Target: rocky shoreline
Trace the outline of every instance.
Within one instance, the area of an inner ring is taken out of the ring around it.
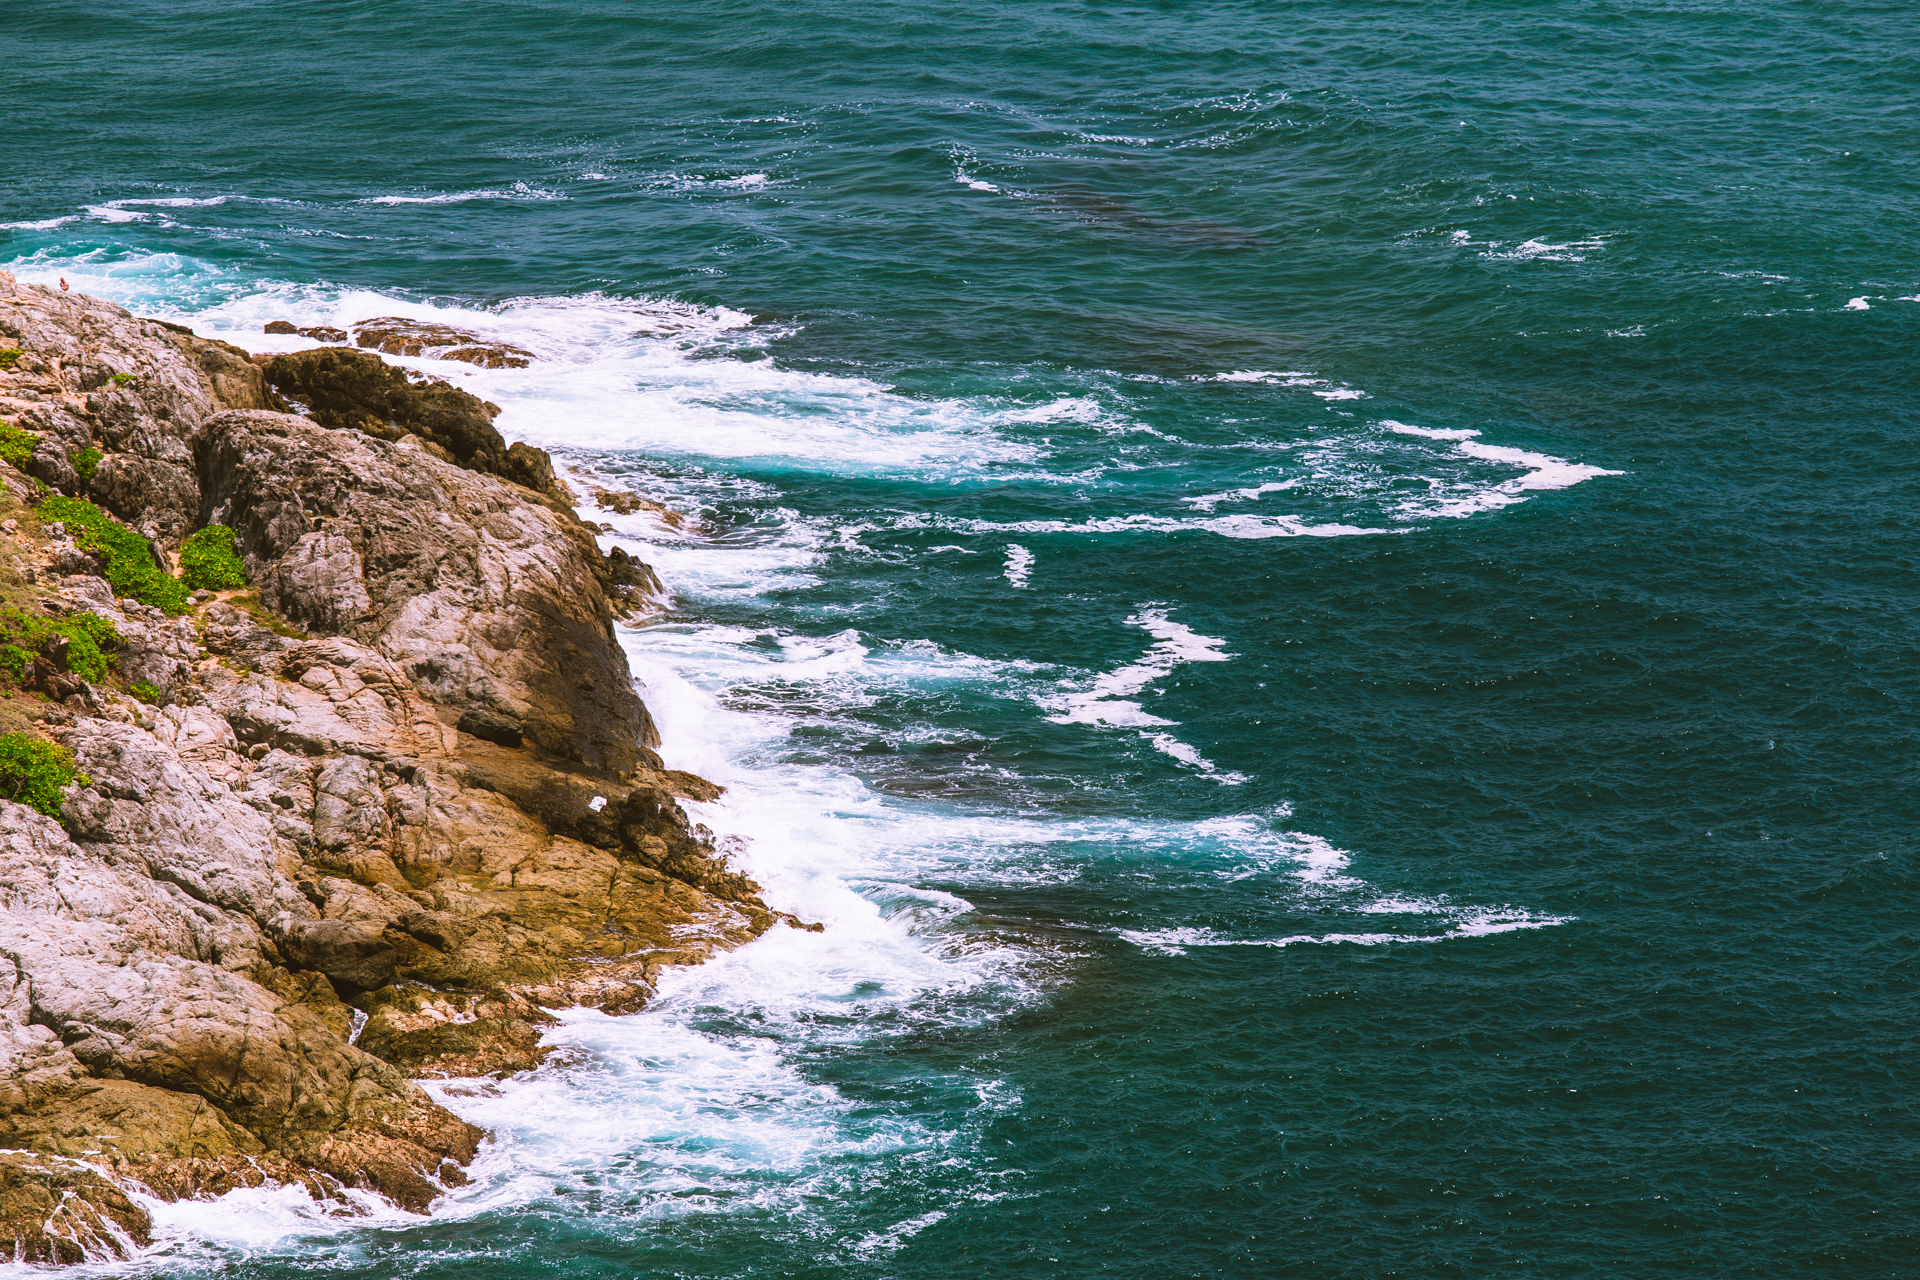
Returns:
[[[603,555],[541,450],[503,444],[484,401],[386,365],[372,349],[425,346],[477,364],[522,362],[529,353],[384,322],[359,343],[260,358],[96,299],[18,283],[0,271],[0,417],[16,446],[0,466],[0,612],[35,642],[0,677],[0,732],[65,748],[76,771],[53,815],[0,798],[0,1252],[20,1261],[62,1263],[129,1257],[149,1243],[149,1218],[131,1191],[171,1200],[271,1181],[302,1184],[317,1198],[360,1187],[417,1212],[457,1184],[485,1135],[432,1101],[413,1078],[513,1072],[538,1065],[548,1009],[582,1004],[618,1013],[644,1005],[663,966],[695,963],[781,923],[677,803],[717,795],[712,783],[664,768],[613,626],[659,593],[650,569],[626,555]],[[132,573],[50,510],[72,498],[147,539],[153,563],[133,568],[171,583],[183,541],[208,526],[231,529],[247,585],[145,604],[116,589]],[[100,635],[108,666],[81,671],[66,635]]]

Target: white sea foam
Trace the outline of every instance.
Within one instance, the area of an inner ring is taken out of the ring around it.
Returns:
[[[115,204],[85,205],[86,213],[98,221],[111,224],[132,222],[149,219],[154,215],[141,211],[123,208]]]
[[[493,309],[438,305],[372,292],[281,285],[246,292],[190,315],[197,331],[260,351],[300,349],[311,340],[260,332],[268,320],[341,327],[372,316],[399,315],[471,329],[527,348],[541,358],[528,369],[483,370],[455,362],[394,356],[393,361],[445,377],[503,407],[497,426],[509,437],[552,448],[641,451],[654,456],[747,460],[843,474],[979,475],[1043,459],[1046,446],[1002,431],[1004,424],[1086,419],[1100,412],[1095,402],[1069,399],[1036,408],[1012,409],[977,400],[913,398],[866,379],[786,369],[765,358],[715,359],[716,354],[756,357],[783,331],[728,308],[702,308],[671,300],[627,300],[598,295],[515,299]],[[126,282],[109,278],[78,281],[75,287],[124,296]]]
[[[1541,915],[1518,911],[1480,910],[1465,913],[1463,920],[1439,933],[1382,932],[1354,932],[1302,933],[1270,938],[1234,938],[1204,928],[1184,927],[1153,930],[1116,930],[1117,935],[1153,954],[1177,956],[1194,947],[1259,947],[1279,949],[1297,945],[1349,945],[1374,946],[1401,943],[1434,943],[1463,938],[1486,937],[1515,931],[1541,929],[1571,922],[1574,917]]]
[[[1624,474],[1620,471],[1574,463],[1546,454],[1480,442],[1477,430],[1425,428],[1385,419],[1379,424],[1393,433],[1455,442],[1455,450],[1464,457],[1522,468],[1525,474],[1489,486],[1470,482],[1447,485],[1431,481],[1428,494],[1405,501],[1404,510],[1421,518],[1462,518],[1526,500],[1531,493],[1566,488],[1592,478]]]
[[[1240,370],[1213,375],[1211,381],[1291,385],[1311,385],[1318,381],[1310,372],[1290,371]]]
[[[387,194],[362,198],[355,203],[369,205],[434,205],[503,200],[510,201],[555,201],[568,199],[564,193],[544,188],[537,188],[525,182],[516,182],[509,188],[486,188],[447,193],[425,194]]]
[[[1538,238],[1527,240],[1507,249],[1502,249],[1496,244],[1479,254],[1484,259],[1500,261],[1584,262],[1588,254],[1605,249],[1605,237],[1593,237],[1560,243],[1554,243]]]
[[[1169,620],[1166,609],[1144,606],[1126,621],[1145,630],[1155,639],[1137,661],[1096,677],[1088,688],[1049,699],[1057,711],[1047,719],[1055,723],[1135,727],[1168,726],[1177,723],[1149,714],[1133,697],[1183,663],[1228,661],[1233,656],[1222,652],[1225,640],[1200,635],[1182,624]]]
[[[1149,729],[1175,726],[1176,722],[1148,713],[1134,697],[1181,664],[1229,661],[1233,655],[1222,652],[1225,640],[1200,635],[1183,624],[1169,620],[1166,609],[1144,606],[1126,621],[1147,631],[1155,640],[1137,661],[1098,676],[1082,690],[1045,695],[1039,699],[1043,707],[1056,711],[1046,719],[1054,723]],[[1209,779],[1230,786],[1247,781],[1245,774],[1223,773],[1197,750],[1169,734],[1148,732],[1140,735],[1150,746]]]
[[[1017,544],[1009,544],[1006,548],[1006,561],[1003,573],[1010,585],[1017,589],[1025,589],[1028,585],[1034,558],[1032,553],[1026,548]]]
[[[863,1259],[885,1254],[901,1248],[914,1234],[948,1217],[945,1211],[934,1211],[894,1224],[885,1231],[870,1233],[852,1246],[852,1252]]]
[[[894,528],[922,527],[989,536],[1012,534],[1083,534],[1207,532],[1230,538],[1257,539],[1281,537],[1340,537],[1395,533],[1401,530],[1370,528],[1333,523],[1313,523],[1291,516],[1228,515],[1203,519],[1139,514],[1092,518],[1079,521],[1053,520],[997,521],[924,515],[902,516],[891,523]]]
[[[211,197],[174,197],[130,198],[107,202],[106,207],[120,209],[135,207],[185,208],[192,207],[212,207],[226,204],[232,197],[223,195]]]
[[[1265,482],[1257,486],[1226,491],[1181,499],[1183,503],[1205,512],[1211,512],[1221,503],[1241,501],[1254,501],[1270,493],[1286,491],[1297,486],[1301,481],[1297,478],[1285,481]]]
[[[1842,309],[1852,311],[1866,311],[1871,309],[1867,297],[1861,296],[1849,299]]]

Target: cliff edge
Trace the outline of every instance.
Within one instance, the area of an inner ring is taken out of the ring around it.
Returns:
[[[508,1072],[538,1065],[545,1009],[582,1004],[621,1013],[646,1002],[662,965],[694,963],[776,924],[753,883],[731,870],[677,802],[717,794],[711,783],[663,768],[613,627],[652,574],[630,558],[602,556],[538,450],[502,447],[483,403],[450,388],[412,383],[368,352],[326,350],[265,361],[98,300],[0,279],[0,487],[0,632],[0,732],[70,751],[75,778],[51,813],[0,798],[0,1250],[28,1262],[126,1258],[148,1243],[149,1219],[130,1190],[170,1199],[279,1180],[324,1196],[367,1187],[414,1211],[457,1184],[484,1134],[437,1105],[411,1078]],[[248,584],[144,603],[121,591],[134,573],[170,578],[189,536],[212,525],[229,529]],[[75,512],[96,513],[144,538],[151,563],[128,569]]]

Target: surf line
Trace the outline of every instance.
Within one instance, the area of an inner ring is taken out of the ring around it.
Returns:
[[[1146,631],[1155,640],[1136,661],[1099,676],[1087,690],[1048,698],[1042,704],[1059,709],[1046,719],[1051,723],[1096,725],[1139,729],[1139,736],[1151,746],[1221,785],[1238,785],[1248,780],[1244,774],[1222,771],[1190,745],[1169,734],[1152,730],[1177,726],[1177,722],[1150,714],[1134,698],[1154,682],[1184,663],[1227,661],[1236,656],[1223,651],[1226,640],[1204,636],[1169,618],[1166,607],[1143,605],[1125,621]]]

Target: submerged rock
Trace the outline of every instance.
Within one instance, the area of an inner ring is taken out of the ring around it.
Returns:
[[[287,321],[271,321],[264,326],[264,332],[270,334],[304,336],[318,341],[331,342],[345,342],[349,336],[346,330],[329,326],[298,327]]]
[[[534,358],[533,353],[512,344],[486,338],[474,332],[437,323],[400,317],[383,317],[354,323],[352,331],[357,347],[394,355],[421,356],[460,361],[488,368],[526,368]]]

